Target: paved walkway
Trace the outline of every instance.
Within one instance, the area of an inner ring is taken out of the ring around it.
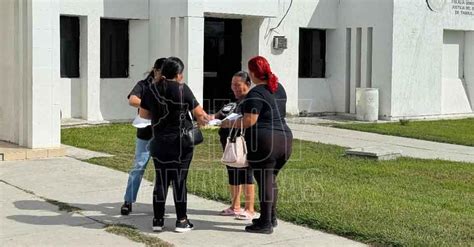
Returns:
[[[80,160],[87,160],[92,158],[107,157],[112,157],[114,156],[106,153],[97,152],[85,149],[79,148],[73,146],[65,145],[63,143],[62,147],[66,149],[66,156],[69,157]]]
[[[474,147],[441,143],[394,136],[382,135],[378,134],[326,127],[314,125],[294,124],[288,124],[293,132],[295,138],[299,139],[336,145],[353,148],[364,147],[381,147],[393,150],[401,151],[403,156],[427,159],[438,159],[474,163]]]
[[[150,182],[143,181],[137,203],[131,216],[120,216],[119,211],[127,178],[125,173],[79,161],[70,157],[27,161],[8,161],[0,163],[0,200],[1,204],[0,217],[0,246],[32,245],[65,246],[129,246],[140,245],[125,238],[108,233],[103,230],[104,224],[121,223],[135,226],[143,233],[152,235],[179,246],[257,246],[261,245],[284,246],[364,246],[360,243],[344,238],[280,221],[273,235],[248,234],[243,231],[247,222],[237,221],[232,218],[215,215],[218,211],[224,208],[224,204],[190,195],[188,204],[190,218],[197,228],[190,232],[182,234],[171,232],[174,228],[175,216],[171,201],[168,202],[167,212],[169,217],[165,222],[166,231],[162,233],[151,233],[152,208],[151,203],[152,186]],[[82,209],[81,214],[58,211],[58,207],[46,201],[46,198],[56,200]],[[170,192],[168,199],[172,197]]]

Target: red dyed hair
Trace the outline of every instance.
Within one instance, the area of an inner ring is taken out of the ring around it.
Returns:
[[[261,80],[267,81],[268,82],[267,86],[270,91],[270,92],[274,93],[277,91],[278,87],[278,79],[276,75],[274,75],[267,60],[264,57],[260,56],[256,56],[249,60],[248,65],[249,70],[254,74],[254,76]]]

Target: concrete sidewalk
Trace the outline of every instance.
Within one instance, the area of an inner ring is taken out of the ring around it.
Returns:
[[[474,147],[426,141],[408,138],[384,135],[350,130],[304,124],[288,124],[294,133],[294,138],[298,139],[342,146],[351,148],[368,147],[382,147],[393,150],[401,151],[403,156],[427,159],[438,159],[474,163]]]
[[[5,246],[30,245],[67,246],[127,246],[140,245],[125,238],[108,233],[103,230],[104,224],[117,223],[133,225],[143,233],[152,235],[179,246],[255,246],[261,245],[284,246],[364,246],[363,244],[334,235],[312,230],[281,221],[272,235],[251,234],[244,232],[244,227],[248,222],[237,221],[230,217],[217,216],[217,212],[226,207],[224,204],[190,195],[188,199],[189,217],[195,225],[195,230],[182,234],[171,232],[174,228],[175,216],[171,192],[168,197],[167,218],[165,222],[166,231],[162,233],[151,233],[152,208],[151,201],[153,188],[151,183],[143,180],[138,199],[130,216],[121,216],[119,212],[128,175],[125,173],[79,161],[71,158],[55,158],[42,160],[2,162],[0,168],[0,190],[1,196],[0,245]],[[58,211],[58,207],[46,202],[44,198],[60,201],[82,209],[81,214]]]

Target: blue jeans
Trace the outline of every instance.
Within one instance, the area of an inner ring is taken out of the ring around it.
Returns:
[[[136,138],[136,143],[134,165],[130,172],[125,195],[124,197],[124,201],[133,203],[136,201],[137,195],[141,182],[142,178],[148,162],[150,158],[150,153],[148,148],[149,144],[149,140],[145,140]]]

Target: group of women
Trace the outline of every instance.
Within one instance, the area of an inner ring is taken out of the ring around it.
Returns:
[[[231,206],[219,213],[223,215],[228,215],[244,220],[252,220],[252,224],[244,228],[248,232],[269,234],[273,232],[273,228],[277,226],[276,205],[278,192],[276,177],[291,155],[292,143],[292,134],[285,121],[286,107],[286,92],[264,57],[258,56],[248,61],[249,73],[241,71],[234,74],[231,87],[237,102],[224,106],[216,115],[208,115],[203,109],[183,80],[184,63],[177,57],[156,60],[153,71],[146,80],[139,82],[129,96],[130,105],[136,106],[139,101],[139,116],[151,120],[151,129],[152,137],[145,141],[137,132],[137,140],[135,164],[130,175],[125,197],[125,202],[120,211],[125,215],[130,213],[140,183],[135,181],[141,179],[146,162],[151,155],[153,159],[156,173],[153,195],[153,231],[163,231],[165,204],[169,185],[173,185],[173,194],[177,217],[175,232],[186,232],[194,228],[187,215],[187,194],[186,181],[194,149],[183,137],[184,132],[192,128],[194,118],[200,126],[205,126],[211,120],[215,118],[223,119],[231,113],[239,113],[243,116],[238,119],[221,121],[219,133],[223,149],[230,131],[233,135],[240,134],[240,129],[245,129],[245,137],[248,152],[247,157],[249,167],[243,168],[227,167],[232,201]],[[255,219],[253,178],[257,181],[260,206],[260,217]],[[243,188],[245,195],[245,210],[240,209],[240,194]],[[143,148],[143,143],[148,143],[149,154],[147,148]],[[136,101],[132,105],[131,98]]]

